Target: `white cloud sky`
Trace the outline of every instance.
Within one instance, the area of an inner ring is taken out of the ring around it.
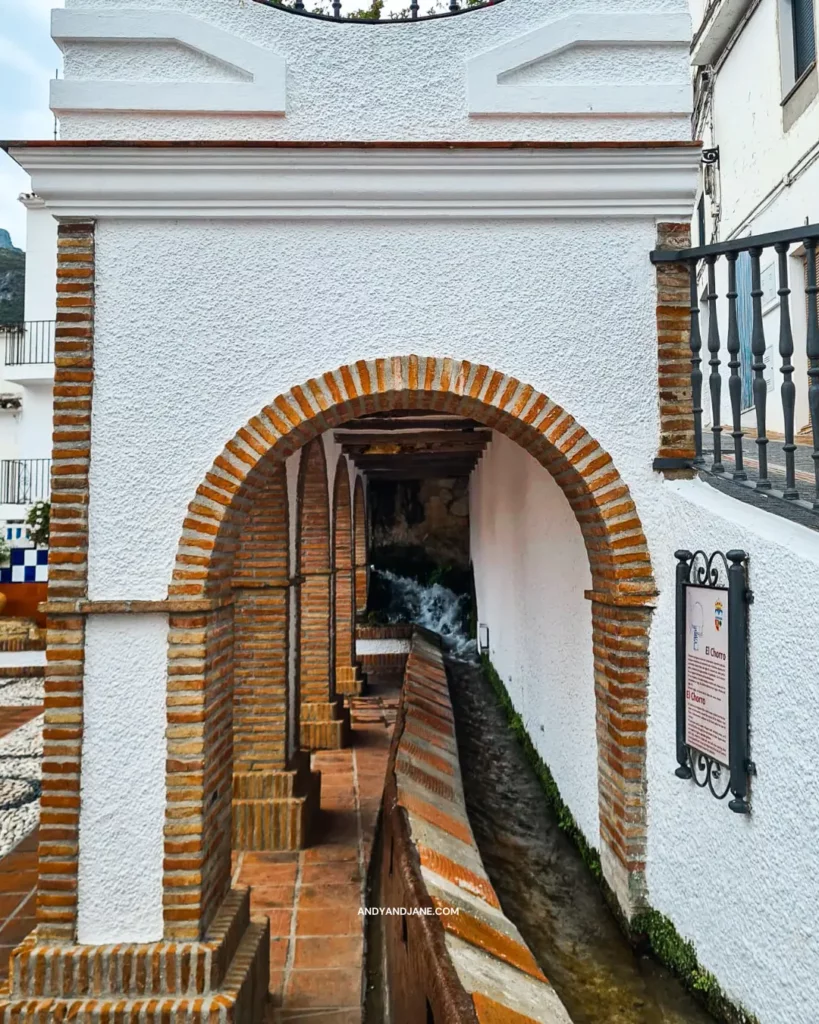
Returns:
[[[54,120],[48,106],[49,81],[61,65],[61,56],[49,33],[50,12],[53,7],[63,6],[62,0],[0,0],[0,139],[52,138]],[[18,193],[29,188],[29,177],[9,158],[0,153],[0,226],[10,231],[14,244],[25,247],[25,210],[17,200]]]

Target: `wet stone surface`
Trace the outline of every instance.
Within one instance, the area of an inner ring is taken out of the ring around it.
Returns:
[[[479,667],[450,659],[448,666],[468,815],[487,871],[507,916],[515,923],[576,1024],[713,1024],[713,1020],[666,970],[649,957],[636,955],[620,930],[572,842],[558,827],[537,779]]]

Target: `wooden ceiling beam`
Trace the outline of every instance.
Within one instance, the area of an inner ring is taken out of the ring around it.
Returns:
[[[348,433],[343,430],[337,430],[334,434],[336,443],[358,447],[382,444],[398,444],[406,448],[423,444],[439,443],[449,445],[479,446],[484,447],[492,438],[491,430],[474,430],[420,431],[411,434],[386,436],[380,433]]]
[[[341,431],[391,431],[400,430],[404,431],[415,430],[462,430],[484,427],[477,421],[466,419],[456,419],[426,418],[415,422],[405,419],[394,418],[375,420],[367,418],[359,418],[342,423],[337,429]]]

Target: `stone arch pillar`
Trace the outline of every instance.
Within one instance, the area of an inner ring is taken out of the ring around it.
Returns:
[[[336,694],[334,667],[331,530],[326,458],[323,442],[319,436],[304,446],[299,467],[297,513],[297,573],[299,586],[298,669],[300,700],[300,745],[307,750],[342,748],[349,743],[350,719],[342,698]]]
[[[356,618],[364,613],[367,605],[369,577],[369,553],[365,490],[362,476],[357,476],[354,491],[353,519],[354,541],[354,588],[355,610]]]
[[[355,662],[355,625],[353,533],[352,509],[349,478],[348,460],[342,455],[337,462],[333,494],[333,526],[335,641],[335,672],[336,692],[342,695],[360,695],[362,688],[362,681]]]
[[[291,750],[288,740],[289,701],[289,611],[290,603],[289,514],[285,465],[280,461],[271,465],[269,475],[257,492],[238,537],[232,584],[234,592],[233,739],[234,764],[232,814],[232,846],[241,850],[296,850],[306,845],[319,804],[320,775],[311,772],[307,753]]]

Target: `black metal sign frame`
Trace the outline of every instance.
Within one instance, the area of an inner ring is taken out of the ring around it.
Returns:
[[[729,791],[734,795],[727,806],[737,814],[750,814],[748,798],[750,776],[757,772],[750,758],[748,667],[748,606],[754,600],[747,584],[747,553],[740,550],[707,554],[703,551],[692,552],[681,550],[676,552],[676,742],[678,766],[675,773],[678,778],[691,779],[701,788],[708,788],[718,800],[724,799]],[[728,604],[728,714],[729,762],[727,766],[687,743],[686,728],[686,592],[688,586],[726,591]]]

